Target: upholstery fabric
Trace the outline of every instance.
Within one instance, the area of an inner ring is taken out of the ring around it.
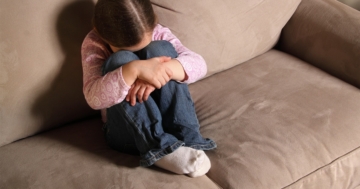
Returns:
[[[281,188],[292,185],[299,180],[296,186],[288,188],[301,188],[302,183],[308,183],[303,188],[311,188],[312,184],[318,188],[332,188],[337,189],[340,184],[348,183],[349,187],[360,185],[360,179],[359,155],[360,141],[360,94],[358,89],[298,59],[276,50],[272,50],[245,63],[194,84],[190,86],[198,114],[203,135],[212,139],[218,143],[218,149],[207,153],[211,159],[212,168],[207,175],[223,188]]]
[[[7,145],[0,148],[0,184],[0,188],[23,188],[46,189],[50,188],[54,189],[77,188],[97,189],[102,188],[133,188],[137,189],[160,188],[183,189],[181,188],[197,189],[201,188],[206,189],[215,189],[219,187],[208,178],[204,176],[196,178],[192,178],[182,175],[177,175],[155,167],[145,168],[139,166],[139,157],[122,154],[111,149],[106,145],[101,128],[101,119],[97,118],[62,127],[58,129]]]
[[[208,77],[190,86],[203,136],[214,139],[219,146],[216,150],[207,152],[212,164],[210,172],[205,176],[194,178],[174,174],[155,167],[143,168],[138,166],[139,158],[114,151],[106,145],[101,128],[101,118],[94,118],[98,112],[90,110],[83,97],[80,52],[82,40],[91,28],[90,21],[95,0],[0,0],[0,188],[195,188],[298,189],[319,188],[334,189],[353,188],[360,189],[360,146],[359,33],[359,13],[333,0],[303,0],[291,20],[285,27],[277,50],[271,49],[279,38],[281,28],[294,12],[301,0],[225,0],[220,2],[213,0],[182,1],[152,0],[161,24],[171,28],[186,46],[204,56],[208,63],[209,70]]]
[[[157,15],[159,19],[160,24],[170,28],[173,32],[182,42],[187,47],[203,56],[207,63],[208,67],[208,76],[239,64],[267,51],[275,45],[279,37],[281,31],[296,9],[301,0],[235,0],[226,0],[222,1],[212,0],[152,0]]]
[[[300,179],[293,184],[284,189],[295,189],[324,188],[331,189],[329,188],[338,189],[357,189],[360,187],[360,183],[358,178],[360,178],[360,169],[359,171],[360,164],[358,160],[360,159],[360,149],[358,148],[353,151],[353,152],[346,154],[342,157],[338,159],[326,166],[322,167],[310,174]]]
[[[314,65],[339,78],[360,88],[360,15],[358,11],[337,1],[329,0],[303,0],[294,15],[284,29],[279,45],[280,49],[304,60],[309,63]]]
[[[122,154],[110,149],[105,143],[99,123],[101,124],[100,118],[77,123],[6,145],[0,148],[0,173],[5,173],[0,178],[0,186],[15,188],[53,188],[56,182],[55,188],[167,188],[271,188],[307,188],[352,188],[359,185],[360,168],[358,160],[360,156],[360,116],[360,94],[358,89],[298,59],[276,50],[272,50],[264,54],[236,67],[190,85],[200,122],[203,136],[213,138],[218,144],[217,150],[207,152],[213,165],[207,176],[193,179],[185,176],[172,174],[154,167],[147,169],[138,166],[138,157]]]
[[[48,1],[38,0],[0,0],[0,108],[0,146],[36,133],[56,127],[94,114],[86,103],[82,91],[82,73],[80,51],[81,44],[85,36],[91,30],[91,20],[94,3],[88,0],[77,1],[73,0],[52,0]]]
[[[82,41],[91,28],[91,17],[95,0],[36,1],[30,0],[19,1],[1,0],[0,5],[1,9],[0,16],[1,20],[0,53],[1,60],[0,67],[0,85],[2,92],[0,96],[0,104],[2,108],[0,114],[0,146],[11,142],[94,114],[85,102],[82,92],[82,78],[80,52],[80,48]],[[270,49],[277,41],[282,28],[294,12],[300,0],[287,0],[225,1],[220,4],[216,1],[167,1],[153,0],[154,7],[161,24],[170,27],[189,48],[203,55],[207,61],[210,75],[245,61]],[[233,36],[237,36],[236,41]],[[21,114],[21,119],[17,118]]]

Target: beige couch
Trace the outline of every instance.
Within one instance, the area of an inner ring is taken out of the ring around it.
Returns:
[[[85,36],[91,28],[90,21],[94,4],[93,0],[0,0],[0,188],[186,188],[235,188],[248,189],[257,188],[276,189],[280,188],[331,189],[360,188],[360,12],[333,0],[214,0],[153,0],[155,10],[159,17],[160,23],[168,27],[191,49],[203,55],[208,64],[208,76],[190,87],[200,122],[203,135],[215,140],[219,146],[216,150],[207,152],[213,166],[207,175],[196,178],[173,174],[155,167],[143,168],[138,166],[139,158],[114,151],[106,145],[101,129],[102,125],[99,112],[91,110],[86,103],[82,91],[82,76],[80,47]]]

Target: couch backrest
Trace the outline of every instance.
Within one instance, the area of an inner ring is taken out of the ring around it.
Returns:
[[[91,18],[95,0],[0,0],[0,7],[0,111],[0,146],[10,143],[14,141],[63,124],[82,119],[95,113],[86,104],[82,91],[82,75],[80,49],[83,39],[91,28]],[[156,12],[162,25],[169,27],[182,41],[186,46],[204,56],[208,64],[208,76],[241,63],[269,50],[277,41],[282,28],[294,12],[301,0],[225,0],[221,1],[213,0],[152,0]]]
[[[272,48],[277,42],[282,29],[293,14],[301,1],[302,0],[224,0],[220,1],[216,0],[152,0],[161,24],[168,27],[179,37],[183,44],[203,56],[207,62],[208,68],[208,76],[240,64],[265,52]]]
[[[95,114],[85,102],[82,90],[82,73],[80,51],[81,44],[85,36],[91,29],[91,18],[94,5],[94,1],[84,0],[0,0],[0,146],[48,129]]]

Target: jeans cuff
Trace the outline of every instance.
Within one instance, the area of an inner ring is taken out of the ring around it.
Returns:
[[[217,144],[212,140],[211,139],[207,139],[208,141],[208,143],[207,144],[203,144],[185,145],[188,147],[198,150],[211,150],[217,148]]]
[[[159,151],[155,154],[151,153],[153,152],[149,152],[144,156],[151,156],[148,158],[144,159],[144,158],[140,160],[140,166],[147,167],[153,165],[155,162],[159,160],[163,157],[173,152],[180,147],[185,145],[186,144],[182,141],[177,141],[172,145],[164,149]]]

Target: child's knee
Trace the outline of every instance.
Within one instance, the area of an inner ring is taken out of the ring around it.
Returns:
[[[117,52],[112,54],[104,63],[102,69],[103,75],[104,75],[108,72],[112,71],[124,65],[125,64],[135,60],[139,60],[138,56],[132,52],[130,51],[119,51]]]
[[[143,49],[137,52],[140,58],[147,59],[155,57],[164,56],[168,56],[172,58],[176,58],[178,55],[178,54],[173,46],[170,42],[163,40],[159,40],[161,41],[153,41],[147,46]]]

